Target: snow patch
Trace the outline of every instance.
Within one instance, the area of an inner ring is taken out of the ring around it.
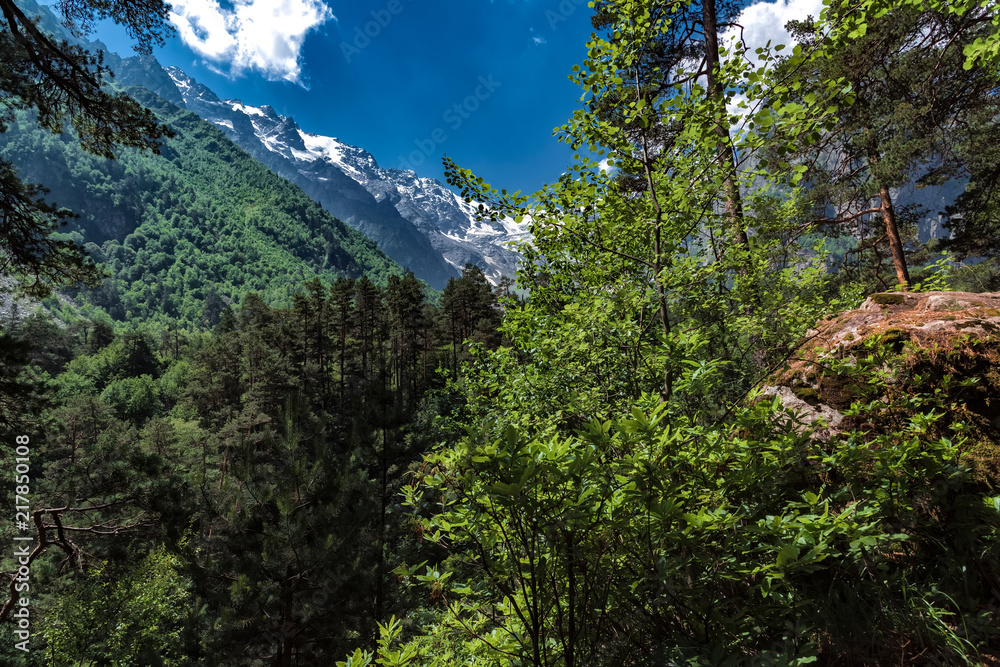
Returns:
[[[344,163],[344,144],[340,142],[335,138],[312,134],[299,129],[299,134],[302,139],[304,144],[311,155],[313,160],[321,158],[325,158],[331,162],[338,164]]]
[[[235,111],[237,111],[249,116],[257,116],[266,117],[266,114],[260,109],[255,107],[244,105],[236,101],[228,101],[229,106]],[[256,130],[256,123],[255,128]]]
[[[307,151],[302,151],[291,147],[291,153],[294,158],[300,161],[309,162],[313,162],[319,157],[312,153]],[[329,180],[327,179],[321,179],[319,180]]]
[[[166,72],[183,96],[191,87],[189,82],[175,74],[171,69],[165,69]]]

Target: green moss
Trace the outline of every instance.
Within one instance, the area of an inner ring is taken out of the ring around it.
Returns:
[[[1000,481],[1000,447],[995,438],[984,433],[982,437],[974,441],[972,445],[966,447],[962,457],[972,469],[972,476],[974,480],[995,489]]]
[[[957,317],[953,316],[946,316],[941,319],[944,321],[955,321]]]
[[[976,309],[975,313],[980,316],[985,317],[1000,317],[1000,309],[987,307],[984,307]]]
[[[871,347],[880,345],[888,349],[897,354],[901,352],[905,344],[910,338],[909,334],[905,330],[894,328],[890,328],[868,340]]]
[[[792,391],[796,397],[810,404],[815,404],[819,402],[820,396],[818,391],[810,387],[798,386],[800,387],[793,387]]]
[[[882,305],[899,305],[905,303],[905,298],[903,294],[897,293],[877,293],[870,296],[870,297],[874,303]]]

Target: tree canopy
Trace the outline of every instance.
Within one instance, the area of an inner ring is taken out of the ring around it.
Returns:
[[[829,32],[830,23],[840,21],[847,10],[831,7],[825,20],[792,21],[788,26],[803,50],[825,54],[804,62],[793,56],[784,61],[801,85],[796,98],[801,101],[823,99],[836,104],[837,100],[818,90],[826,81],[841,80],[851,88],[851,104],[840,104],[837,120],[816,142],[797,147],[795,158],[807,167],[808,197],[818,205],[818,219],[833,237],[839,232],[831,226],[847,226],[858,241],[850,253],[874,255],[872,264],[879,272],[887,245],[898,285],[910,283],[905,234],[906,211],[897,211],[894,192],[909,182],[934,185],[976,170],[976,152],[967,147],[993,144],[1000,136],[991,124],[998,111],[995,91],[1000,80],[987,67],[964,68],[966,50],[990,31],[981,11],[959,14],[904,7],[872,19],[864,33],[834,49],[838,34]]]
[[[0,25],[0,93],[4,98],[0,113],[0,131],[5,131],[19,109],[32,112],[41,126],[55,133],[62,133],[69,121],[83,149],[104,157],[114,157],[116,146],[132,146],[156,151],[158,139],[168,132],[150,111],[124,93],[108,90],[110,73],[100,57],[66,41],[57,42],[42,31],[33,18],[12,0],[0,0],[3,21]],[[17,277],[23,290],[33,294],[46,294],[50,286],[92,279],[98,275],[94,263],[84,258],[79,247],[70,241],[53,239],[50,234],[71,215],[43,201],[41,188],[22,182],[10,162],[0,162],[0,240],[5,257],[2,270]],[[147,52],[172,30],[166,22],[169,6],[160,0],[131,0],[112,2],[81,0],[63,0],[56,4],[72,34],[82,36],[92,29],[96,21],[110,19],[123,26],[136,43],[137,50]]]

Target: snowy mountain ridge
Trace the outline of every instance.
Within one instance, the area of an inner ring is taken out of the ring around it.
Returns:
[[[270,105],[252,106],[240,100],[223,100],[175,66],[163,68],[186,107],[217,126],[231,139],[269,167],[300,186],[335,215],[374,238],[391,257],[434,286],[441,288],[448,277],[459,275],[466,262],[480,266],[490,281],[497,284],[502,276],[513,276],[521,256],[508,245],[512,242],[529,238],[527,223],[519,224],[510,219],[500,221],[476,220],[478,204],[465,202],[457,193],[435,179],[418,176],[414,171],[382,168],[370,152],[337,139],[305,131],[291,118],[278,114]],[[442,260],[445,270],[420,254],[432,253]]]

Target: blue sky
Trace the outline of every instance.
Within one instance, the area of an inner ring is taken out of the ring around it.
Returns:
[[[567,79],[573,65],[583,61],[592,26],[586,0],[235,0],[172,0],[178,34],[153,52],[163,65],[176,65],[221,96],[257,106],[269,104],[282,114],[294,117],[303,129],[368,149],[384,167],[413,168],[419,174],[444,179],[440,158],[445,154],[499,187],[532,191],[553,180],[571,163],[572,152],[551,134],[579,105],[580,90]],[[756,5],[757,14],[744,16],[747,32],[764,41],[790,17],[819,12],[820,0],[783,0]],[[94,36],[122,55],[131,54],[129,42],[117,31],[102,26]]]

